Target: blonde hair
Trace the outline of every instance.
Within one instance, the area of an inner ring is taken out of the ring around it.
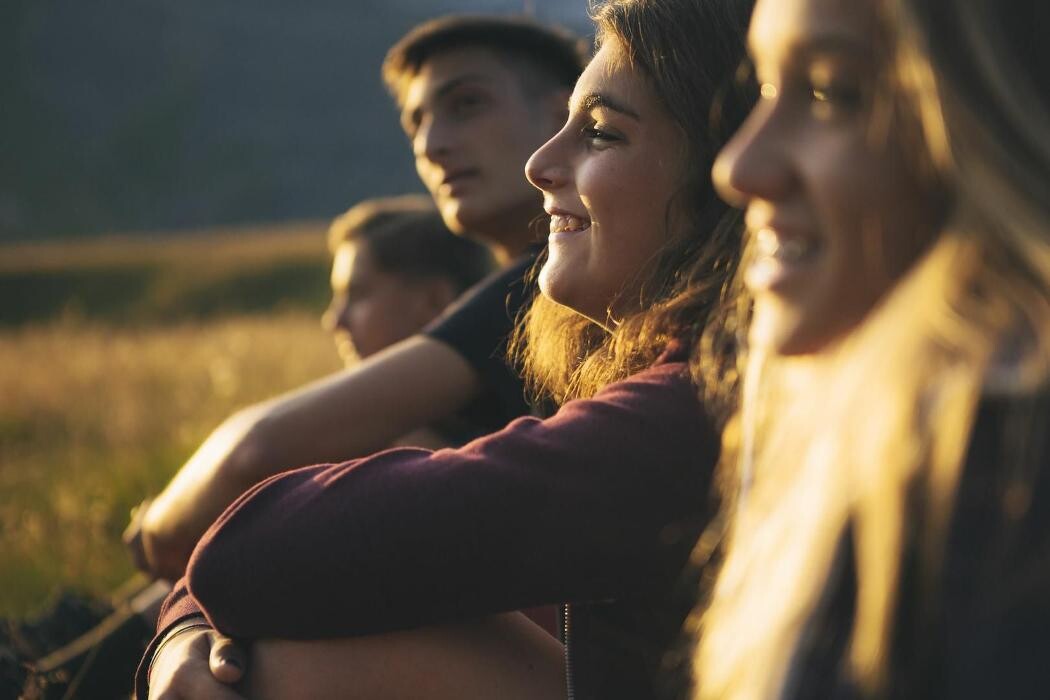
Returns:
[[[699,638],[694,667],[700,698],[764,698],[789,696],[799,678],[804,651],[843,563],[843,541],[852,541],[857,585],[855,612],[844,662],[846,678],[873,694],[886,692],[905,551],[917,552],[919,591],[930,592],[939,573],[949,522],[979,399],[990,392],[1020,398],[1043,389],[1050,374],[1050,211],[1039,191],[1048,181],[1050,114],[1037,97],[1035,67],[1008,60],[1012,49],[993,4],[957,1],[929,7],[884,3],[895,94],[923,130],[926,159],[953,196],[949,214],[930,249],[851,335],[816,357],[791,359],[751,356],[743,358],[743,406],[727,436],[727,465],[738,495],[722,571],[706,612],[693,616],[692,625]]]

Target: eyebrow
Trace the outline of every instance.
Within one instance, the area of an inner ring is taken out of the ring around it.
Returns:
[[[433,94],[433,101],[439,101],[463,85],[471,83],[491,83],[491,77],[482,73],[467,73],[455,77],[442,84]],[[409,126],[418,126],[422,109],[421,105],[417,105],[409,112],[404,112],[401,120],[403,128],[407,131]]]
[[[599,93],[591,93],[584,96],[577,101],[576,111],[586,113],[598,108],[603,108],[611,110],[632,118],[636,120],[640,120],[638,113],[614,99],[606,95]]]

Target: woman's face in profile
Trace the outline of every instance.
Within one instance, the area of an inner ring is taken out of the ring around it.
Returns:
[[[610,309],[616,315],[616,301],[633,293],[639,273],[665,241],[669,201],[683,177],[685,140],[674,121],[665,111],[643,73],[626,61],[616,40],[607,40],[579,79],[570,100],[567,124],[531,157],[526,167],[527,178],[544,193],[544,208],[551,217],[547,260],[538,278],[542,293],[602,324],[607,324]]]
[[[749,31],[749,45],[762,95],[749,118],[717,158],[712,174],[723,199],[746,208],[746,222],[752,242],[743,278],[755,301],[751,333],[752,344],[780,354],[816,353],[854,328],[916,259],[933,235],[937,205],[920,181],[898,138],[900,123],[886,122],[894,111],[875,93],[885,57],[878,52],[879,27],[873,2],[869,0],[758,0]]]

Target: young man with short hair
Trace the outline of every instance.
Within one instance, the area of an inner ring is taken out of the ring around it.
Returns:
[[[430,197],[422,194],[364,200],[334,219],[328,230],[328,246],[333,258],[330,278],[332,299],[322,318],[322,327],[334,337],[338,352],[348,367],[418,332],[437,317],[455,299],[494,270],[493,257],[487,248],[469,239],[452,234],[445,225]]]

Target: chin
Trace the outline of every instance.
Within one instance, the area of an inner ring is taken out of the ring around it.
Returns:
[[[807,354],[812,351],[806,342],[803,321],[795,310],[776,305],[772,309],[764,304],[756,304],[748,335],[748,343],[753,351],[762,352],[769,356],[794,356]]]
[[[559,284],[557,272],[553,270],[550,261],[544,264],[539,273],[537,279],[537,284],[541,293],[548,298],[560,304],[565,305],[563,291],[564,291]]]
[[[608,329],[608,322],[604,305],[591,303],[583,294],[573,293],[571,286],[560,284],[556,277],[549,276],[544,274],[546,267],[541,272],[537,282],[542,294],[555,303],[603,327]]]
[[[444,202],[439,207],[439,212],[446,227],[452,232],[458,235],[462,235],[470,231],[466,226],[461,213],[461,208],[455,203]]]

